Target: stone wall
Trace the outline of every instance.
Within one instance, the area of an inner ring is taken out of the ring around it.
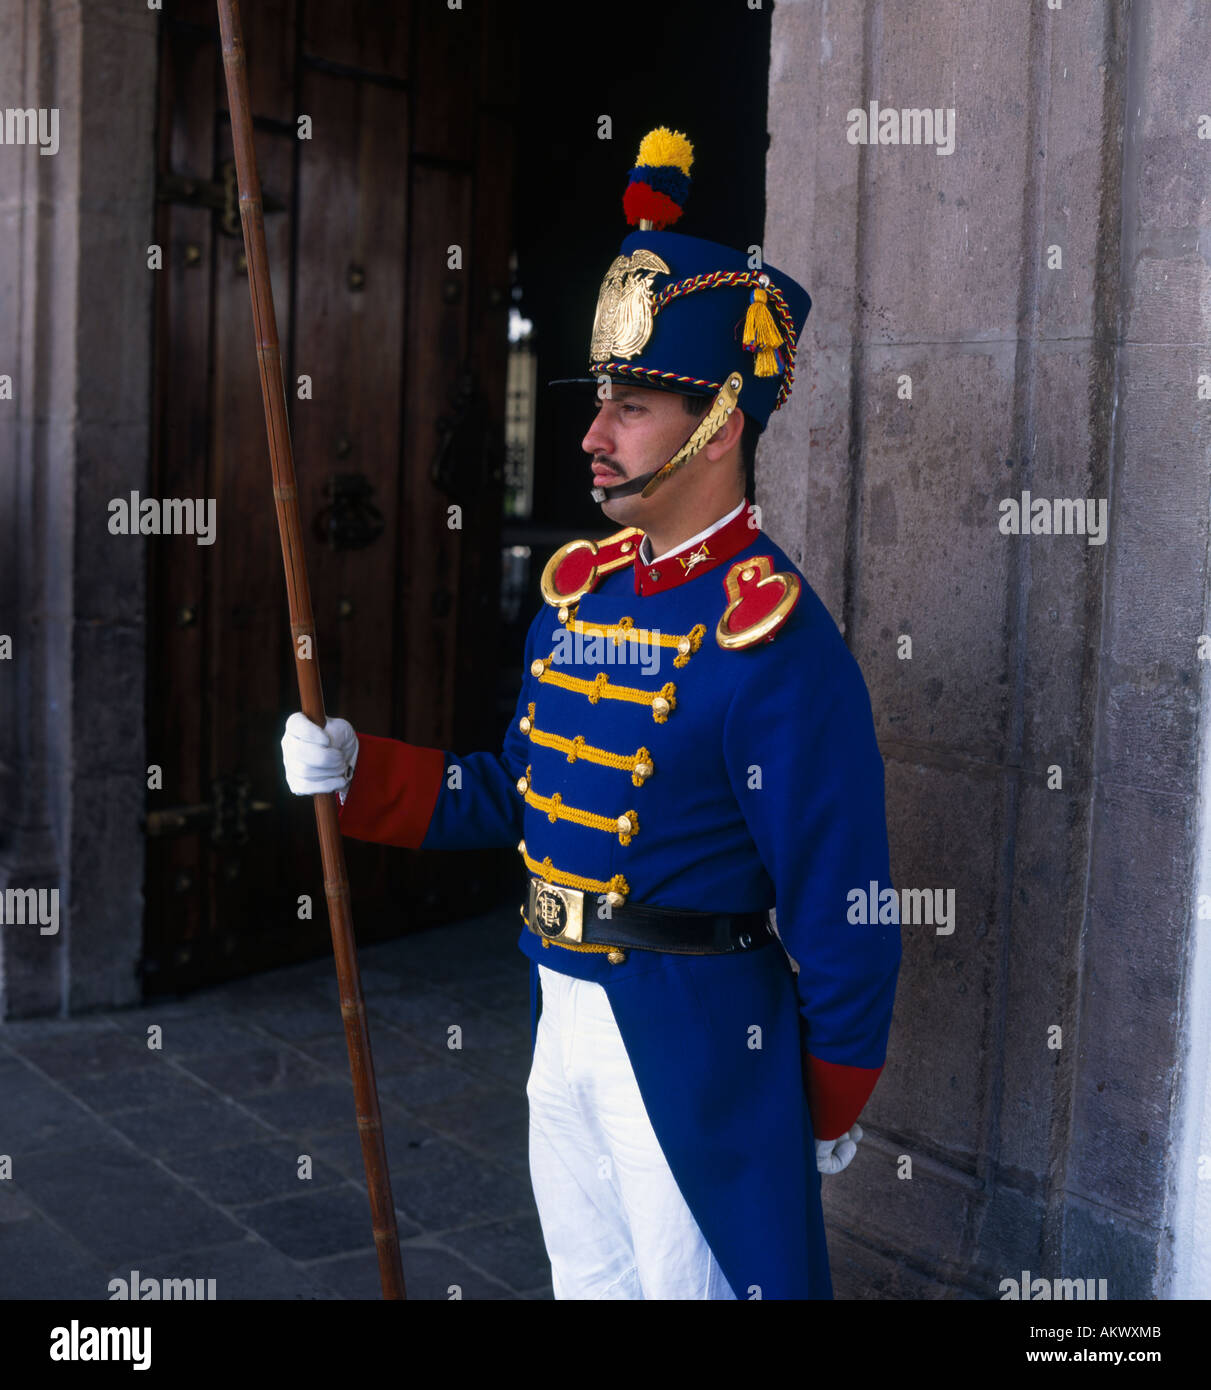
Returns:
[[[887,1068],[865,1115],[869,1137],[848,1175],[824,1181],[838,1296],[1000,1298],[999,1281],[1020,1276],[1107,1278],[1110,1298],[1162,1296],[1181,1285],[1193,1167],[1205,1075],[1186,1060],[1199,836],[1200,634],[1205,633],[1211,407],[1197,380],[1211,369],[1211,147],[1207,135],[1211,33],[1196,3],[899,3],[778,0],[773,23],[765,252],[814,294],[793,398],[768,429],[757,468],[766,528],[797,561],[840,625],[868,680],[886,769],[895,887],[955,889],[954,932],[909,924]],[[954,109],[954,145],[851,143],[849,111],[881,107]],[[1107,535],[1001,533],[1003,499],[1104,499]]]
[[[0,375],[12,378],[12,400],[0,399],[0,633],[12,637],[12,658],[0,663],[0,887],[58,891],[58,931],[9,920],[0,930],[0,1017],[62,1014],[135,1001],[142,992],[136,971],[142,939],[144,761],[144,549],[107,546],[107,500],[147,486],[153,282],[146,251],[153,233],[156,16],[143,5],[0,0],[0,108],[56,110],[59,148],[45,155],[28,143],[0,143]]]

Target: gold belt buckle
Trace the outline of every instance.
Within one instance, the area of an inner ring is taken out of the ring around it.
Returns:
[[[584,895],[581,891],[552,884],[532,877],[529,892],[529,925],[545,938],[559,942],[581,943],[583,939],[583,909]]]

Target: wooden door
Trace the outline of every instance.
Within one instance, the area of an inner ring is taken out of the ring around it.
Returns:
[[[266,226],[327,709],[365,730],[464,752],[494,737],[492,701],[476,697],[477,681],[491,689],[499,583],[500,433],[504,405],[517,57],[507,24],[443,6],[358,0],[338,6],[282,0],[242,7]],[[232,195],[230,131],[213,5],[191,0],[162,20],[156,240],[165,260],[157,283],[152,496],[216,499],[216,543],[202,548],[187,536],[149,538],[147,723],[149,762],[162,768],[162,786],[149,788],[144,973],[147,994],[183,990],[327,950],[328,927],[312,807],[285,788],[278,747],[285,716],[298,707],[243,251]],[[363,941],[481,910],[497,897],[506,862],[501,855],[430,856],[346,842],[357,936]]]

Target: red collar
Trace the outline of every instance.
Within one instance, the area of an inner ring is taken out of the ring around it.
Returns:
[[[698,544],[686,545],[679,550],[663,557],[654,565],[643,564],[637,551],[634,562],[634,585],[636,594],[644,597],[674,588],[730,560],[754,541],[760,532],[750,524],[751,508],[746,505],[732,520]]]

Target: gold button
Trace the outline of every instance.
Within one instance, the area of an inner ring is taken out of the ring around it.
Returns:
[[[691,648],[691,644],[689,638],[682,638],[678,643],[678,651],[683,654],[688,653]]]
[[[666,714],[669,710],[669,703],[667,699],[658,695],[653,701],[652,708],[655,714]]]
[[[536,659],[532,662],[530,670],[532,675],[536,677],[541,677],[545,669],[544,663],[542,659]]]
[[[526,852],[526,843],[523,838],[518,845],[518,852],[524,855]]]
[[[626,833],[631,830],[631,822],[628,816],[624,814],[617,817],[617,825],[619,832]]]
[[[626,541],[621,546],[621,553],[629,553],[632,548],[632,542]]]
[[[519,725],[521,732],[528,734],[531,730],[532,726],[530,718],[527,716],[523,716],[520,720],[520,725]]]
[[[755,570],[750,566],[742,571],[741,575],[741,579],[745,581],[751,580],[755,574]]]
[[[638,776],[645,779],[651,776],[653,772],[653,765],[648,762],[639,762],[634,769]]]
[[[517,780],[517,789],[519,793],[525,794],[528,788],[527,778],[523,776]]]
[[[614,948],[607,953],[607,960],[612,964],[618,964],[625,963],[626,959],[626,954],[622,949]]]
[[[620,906],[624,901],[624,898],[622,894],[612,890],[605,895],[607,904],[612,907]]]
[[[561,606],[558,610],[557,616],[561,623],[566,623],[569,616],[569,610],[567,606]]]

